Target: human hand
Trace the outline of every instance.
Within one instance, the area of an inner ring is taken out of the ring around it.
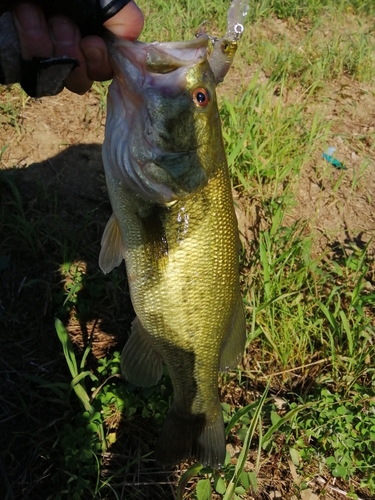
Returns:
[[[103,39],[98,36],[87,36],[82,38],[78,27],[72,20],[63,16],[56,16],[46,20],[42,10],[34,4],[23,3],[17,6],[13,12],[14,21],[20,44],[23,59],[28,60],[34,57],[56,57],[67,56],[78,60],[79,66],[72,71],[64,81],[66,88],[78,94],[83,94],[91,87],[93,80],[109,80],[112,76],[112,70],[109,63],[106,45]],[[140,35],[143,27],[143,16],[135,1],[131,0],[125,7],[114,16],[105,22],[104,26],[118,36],[125,39],[134,40]]]

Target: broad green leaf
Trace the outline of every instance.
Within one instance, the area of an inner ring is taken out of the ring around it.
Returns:
[[[229,415],[231,412],[231,405],[227,403],[221,403],[222,408],[225,413]]]
[[[98,432],[98,424],[97,424],[93,422],[89,423],[86,427],[87,432],[91,432],[93,433]]]
[[[252,489],[256,494],[258,490],[257,479],[256,473],[253,471],[252,471],[248,473],[249,479]]]
[[[226,485],[224,480],[220,475],[216,475],[215,479],[214,480],[214,487],[215,491],[219,494],[224,494],[226,490]]]
[[[281,417],[280,417],[276,411],[271,411],[271,421],[273,425],[276,425],[279,421]]]
[[[247,490],[249,489],[250,484],[249,473],[245,471],[242,471],[240,475],[240,482],[243,487]]]
[[[196,488],[196,492],[198,500],[209,500],[211,499],[212,491],[211,484],[209,479],[203,479],[198,481]]]
[[[248,426],[242,426],[237,432],[237,437],[243,442],[245,440],[248,428]]]
[[[298,466],[300,462],[300,455],[298,451],[294,448],[290,448],[289,451],[292,461],[294,464],[294,465]]]
[[[348,473],[348,472],[347,468],[340,465],[336,465],[336,466],[332,471],[332,475],[336,477],[346,477]]]
[[[244,495],[246,493],[246,489],[242,486],[237,486],[235,489],[235,493],[236,493],[240,495]]]

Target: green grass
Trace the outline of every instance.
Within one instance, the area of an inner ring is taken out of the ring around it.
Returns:
[[[284,78],[289,78],[307,86],[318,81],[332,80],[345,75],[356,78],[360,81],[369,82],[374,78],[374,53],[375,41],[372,25],[355,20],[353,24],[349,24],[344,34],[343,32],[337,12],[329,12],[323,18],[319,18],[311,28],[303,39],[299,40],[298,44],[282,35],[276,35],[272,41],[264,40],[259,44],[257,57],[264,62],[264,68],[272,80],[277,81]]]
[[[278,471],[287,475],[292,462],[296,475],[283,493],[298,496],[316,474],[339,479],[351,499],[366,488],[367,495],[375,495],[374,314],[375,306],[374,265],[370,247],[352,240],[334,243],[323,252],[315,250],[314,206],[310,220],[289,221],[302,169],[310,168],[335,201],[346,183],[351,186],[350,197],[363,196],[362,181],[372,158],[365,158],[359,170],[352,173],[321,168],[321,153],[332,138],[332,123],[314,103],[323,101],[326,82],[339,89],[343,78],[370,85],[375,76],[373,1],[252,0],[249,19],[234,67],[240,81],[234,95],[219,90],[223,132],[233,184],[248,209],[260,214],[252,223],[252,237],[243,242],[241,257],[241,282],[248,323],[248,339],[245,362],[236,372],[219,376],[227,436],[238,454],[227,457],[222,472],[196,465],[169,475],[156,469],[152,458],[157,435],[172,398],[171,382],[165,374],[158,386],[142,390],[120,380],[119,349],[125,342],[133,314],[123,269],[102,277],[96,266],[101,233],[109,208],[101,204],[83,214],[67,204],[61,195],[48,193],[42,183],[34,185],[31,195],[23,183],[19,171],[0,171],[1,208],[0,231],[0,291],[1,361],[8,385],[2,399],[2,422],[9,426],[10,440],[3,445],[2,470],[16,457],[17,463],[7,478],[7,498],[118,498],[171,498],[171,487],[179,499],[209,500],[214,493],[223,500],[260,498],[269,485],[264,483]],[[225,2],[190,0],[168,3],[160,1],[139,2],[147,17],[143,40],[189,39],[204,19],[210,19],[213,34],[222,34],[226,24]],[[26,97],[18,90],[1,90],[1,123],[22,137],[22,113]],[[95,329],[98,322],[104,334],[121,331],[111,349],[95,354]],[[107,85],[96,84],[93,92],[98,93],[103,114]],[[84,345],[73,344],[72,337],[77,328],[82,334]],[[298,98],[288,99],[289,92],[298,89]],[[361,137],[351,138],[360,152]],[[284,400],[283,408],[276,402],[275,394]],[[0,159],[9,146],[1,144]],[[21,475],[22,470],[30,471],[28,478]]]
[[[372,262],[365,249],[360,249],[353,244],[341,248],[342,256],[336,258],[331,256],[311,258],[312,237],[304,236],[304,225],[298,224],[286,228],[276,216],[270,229],[260,232],[258,249],[253,254],[251,268],[253,272],[252,277],[245,276],[245,285],[248,289],[246,299],[250,310],[255,309],[256,324],[252,332],[252,340],[261,338],[263,359],[272,360],[276,372],[313,363],[317,355],[329,365],[330,381],[343,391],[349,390],[352,385],[360,380],[367,383],[373,380],[373,371],[369,364],[375,353],[372,343],[373,327],[372,314],[375,296],[372,290]],[[282,383],[287,386],[287,375]]]
[[[287,203],[288,193],[302,168],[310,158],[320,141],[324,140],[330,125],[317,115],[312,117],[307,124],[304,109],[311,93],[311,89],[306,95],[303,103],[285,107],[282,98],[275,97],[275,89],[272,83],[267,85],[260,85],[256,74],[241,96],[231,100],[224,98],[221,107],[221,111],[223,122],[223,135],[228,153],[228,164],[236,185],[241,186],[249,193],[256,191],[264,206],[270,207],[270,215],[274,212],[281,203]],[[277,92],[282,94],[282,88]]]
[[[20,86],[14,86],[11,91],[9,88],[5,87],[0,88],[0,125],[2,126],[9,125],[15,129],[18,134],[20,134],[22,129],[22,112],[25,106],[25,103],[30,99],[22,89]],[[0,152],[0,157],[1,159],[2,149],[5,145],[1,145]]]

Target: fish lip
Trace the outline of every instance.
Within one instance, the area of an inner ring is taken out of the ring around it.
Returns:
[[[125,52],[125,57],[137,67],[142,67],[142,61],[136,58],[141,54],[147,56],[149,50],[156,52],[162,52],[164,56],[168,54],[173,57],[175,50],[180,56],[175,58],[180,62],[181,66],[187,66],[197,61],[197,53],[191,58],[191,54],[202,49],[202,54],[205,54],[209,40],[209,35],[204,35],[188,41],[166,42],[160,42],[156,41],[151,43],[136,41],[135,42],[119,38],[108,31],[105,36],[107,45],[111,58],[116,59],[117,50]]]

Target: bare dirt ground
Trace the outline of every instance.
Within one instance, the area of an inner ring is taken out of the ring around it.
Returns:
[[[5,111],[1,116],[0,147],[7,145],[1,157],[0,168],[14,173],[21,196],[31,205],[41,185],[50,199],[56,198],[61,219],[75,219],[69,228],[80,237],[79,220],[88,216],[94,229],[93,255],[99,255],[101,233],[110,214],[105,185],[101,154],[105,117],[101,110],[101,102],[97,93],[92,91],[83,96],[77,96],[66,91],[55,97],[36,100],[28,98],[15,125],[9,123]],[[309,121],[317,109],[332,123],[329,144],[337,148],[336,157],[346,165],[347,170],[336,170],[322,158],[322,149],[316,152],[297,180],[296,195],[297,204],[285,220],[288,224],[299,218],[308,221],[308,229],[316,235],[316,252],[328,250],[335,246],[353,242],[363,248],[375,235],[375,85],[357,83],[345,78],[338,82],[329,82],[317,91],[315,103],[306,106],[306,120]],[[19,297],[16,292],[12,295],[24,303],[16,308],[17,314],[16,338],[1,347],[1,358],[6,361],[2,368],[3,373],[11,374],[11,365],[20,371],[27,371],[33,363],[46,370],[53,370],[53,362],[62,367],[61,347],[55,337],[48,296],[31,296],[26,294]],[[94,354],[99,357],[118,344],[122,345],[132,316],[128,311],[120,320],[122,334],[110,321],[98,323],[97,318],[89,317],[84,325],[73,322],[69,331],[75,343],[83,347],[88,330],[95,329]],[[282,489],[284,498],[293,498],[293,469],[278,472],[274,496]],[[14,456],[14,475],[23,473],[22,479],[26,485],[33,466],[37,467],[32,451],[28,450],[28,471],[24,469],[25,462]],[[42,435],[45,430],[43,408],[34,416],[33,423],[36,435]],[[33,271],[11,269],[13,287],[19,286],[23,276],[33,277]],[[20,93],[3,91],[0,100],[9,101],[17,108],[20,101]],[[286,105],[302,97],[302,91],[294,89],[284,95]],[[25,494],[24,498],[43,498],[43,493],[36,488],[33,493]],[[342,494],[327,490],[326,498],[343,498]],[[7,390],[12,391],[12,373],[7,379]],[[32,337],[32,329],[38,330],[37,338]],[[311,490],[306,500],[315,498]],[[89,263],[95,268],[95,259]],[[34,269],[44,268],[42,263]],[[223,87],[222,92],[227,92],[228,87]],[[124,308],[131,309],[129,302]],[[55,419],[61,418],[56,411]],[[259,481],[268,482],[266,477]],[[251,68],[251,74],[258,68]]]
[[[322,151],[317,151],[315,156],[302,172],[296,193],[297,204],[291,217],[308,220],[311,231],[317,233],[317,243],[322,251],[334,243],[343,244],[353,241],[361,248],[375,236],[375,202],[374,198],[375,186],[375,89],[372,85],[358,83],[348,78],[342,78],[340,82],[329,82],[319,91],[317,100],[306,108],[307,115],[318,110],[331,124],[329,145],[336,147],[335,155],[345,166],[347,170],[337,170],[322,158]],[[375,241],[369,244],[373,250]]]

